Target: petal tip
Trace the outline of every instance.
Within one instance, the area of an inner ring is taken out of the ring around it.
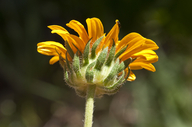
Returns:
[[[120,29],[121,25],[118,19],[116,19],[115,23],[116,21],[116,23],[119,27]]]

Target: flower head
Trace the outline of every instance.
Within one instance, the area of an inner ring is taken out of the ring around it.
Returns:
[[[87,86],[93,84],[97,86],[96,92],[96,96],[100,96],[104,94],[111,94],[116,93],[121,86],[126,80],[130,81],[134,81],[136,77],[132,71],[133,70],[145,69],[153,72],[156,71],[155,67],[151,64],[158,61],[158,57],[153,50],[157,50],[159,48],[154,41],[149,39],[145,38],[139,34],[134,32],[130,33],[120,40],[118,38],[120,22],[116,20],[115,24],[107,35],[104,33],[104,29],[101,21],[97,18],[89,18],[86,20],[88,31],[88,33],[82,24],[76,20],[72,20],[68,23],[66,25],[78,33],[78,36],[71,34],[64,28],[60,26],[56,25],[47,26],[52,30],[51,33],[56,33],[62,37],[65,42],[65,46],[58,42],[51,41],[41,42],[37,44],[37,51],[42,54],[46,55],[53,56],[48,63],[53,64],[58,61],[59,61],[64,70],[64,74],[65,80],[69,86],[73,87],[80,96],[86,96],[86,92]]]

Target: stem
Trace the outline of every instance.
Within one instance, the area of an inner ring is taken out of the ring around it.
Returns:
[[[89,85],[87,89],[86,105],[85,110],[85,116],[84,127],[92,127],[93,119],[93,115],[94,101],[94,97],[96,86],[97,85]]]

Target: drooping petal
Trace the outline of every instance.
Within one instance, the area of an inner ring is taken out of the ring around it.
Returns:
[[[77,50],[76,47],[81,51],[83,51],[84,45],[84,44],[81,39],[74,35],[70,34],[69,35],[66,31],[58,30],[53,30],[52,33],[56,33],[62,37],[63,39],[69,43],[69,45],[75,54]]]
[[[143,68],[150,71],[155,72],[156,70],[154,66],[150,63],[144,62],[135,62],[135,61],[129,65],[131,70],[134,70],[143,69]]]
[[[158,61],[158,57],[156,53],[152,50],[143,50],[139,52],[132,55],[133,58],[138,58],[134,61],[136,62],[140,62],[143,61],[153,63]]]
[[[131,43],[131,42],[133,43],[135,43],[131,41],[135,39],[135,38],[139,38],[137,40],[141,39],[142,37],[140,34],[133,32],[129,34],[124,37],[116,46],[116,52],[117,52],[127,45]]]
[[[54,56],[49,60],[49,64],[51,64],[51,65],[57,62],[58,60],[59,62],[59,56],[57,55],[58,56]]]
[[[47,41],[45,42],[41,42],[37,44],[37,51],[42,54],[50,56],[56,56],[61,55],[61,58],[62,56],[64,60],[66,55],[67,50],[65,49],[63,45],[57,42],[51,41]],[[71,58],[68,53],[68,59],[71,60]]]
[[[53,50],[55,49],[50,48],[52,49],[49,49],[46,47],[47,48],[43,47],[45,48],[39,47],[37,49],[38,52],[44,55],[51,56],[57,55],[57,53]]]
[[[73,45],[74,44],[70,41],[69,40],[72,40],[70,39],[69,39],[69,35],[70,35],[68,31],[64,28],[60,26],[56,25],[51,25],[47,27],[50,28],[52,30],[51,33],[56,33],[61,36],[64,40],[64,41],[68,41],[69,42],[69,45],[73,51],[74,52],[78,51],[77,50]]]
[[[91,46],[93,42],[94,42],[99,38],[104,35],[104,30],[102,22],[97,18],[90,18],[86,19],[86,20],[88,31],[89,39],[93,38],[92,39],[92,41]]]
[[[150,39],[146,39],[145,37],[145,43],[144,47],[145,45],[144,49],[146,49],[157,50],[159,48],[155,42]]]
[[[78,37],[74,35],[70,34],[69,36],[71,37],[67,39],[71,41],[68,41],[72,43],[83,53],[84,49],[86,44]]]
[[[70,22],[66,24],[67,26],[76,31],[79,35],[79,36],[82,40],[84,44],[85,45],[86,45],[87,41],[88,43],[89,37],[86,30],[85,29],[83,25],[79,22],[75,20],[71,20]]]
[[[132,57],[130,56],[138,51],[140,51],[141,46],[144,42],[144,40],[142,39],[136,38],[132,40],[131,40],[130,44],[128,46],[127,50],[122,54],[121,54],[119,58],[123,61],[129,58],[130,57]]]
[[[49,46],[55,46],[64,51],[65,53],[66,51],[65,47],[61,44],[61,43],[53,41],[44,41],[46,42],[41,42],[37,44],[38,48],[40,46],[46,45]]]
[[[130,70],[130,74],[128,78],[126,79],[129,81],[134,81],[136,78],[135,74],[131,71]]]
[[[45,42],[41,42],[37,44],[37,51],[42,54],[47,55],[55,55],[59,54],[56,52],[56,47],[57,49],[57,51],[62,54],[65,54],[67,50],[65,49],[63,45],[57,42],[51,41],[47,41]]]
[[[131,52],[128,54],[133,54],[139,52],[143,50],[149,50],[147,49],[152,50],[157,50],[159,48],[156,44],[156,42],[155,44],[152,40],[144,38],[144,43],[139,46],[136,48]]]
[[[125,77],[129,77],[127,79],[129,81],[134,81],[136,78],[135,74],[129,69],[127,67],[125,70],[126,75],[125,73]],[[129,72],[129,71],[130,71],[131,72]],[[129,76],[128,75],[129,73]]]
[[[49,25],[48,28],[50,28],[52,30],[60,30],[68,32],[66,29],[61,26],[57,25]]]
[[[118,46],[119,49],[117,49],[117,51],[126,45],[127,44],[128,44],[128,48],[127,49],[119,58],[123,61],[129,58],[130,57],[134,56],[134,54],[144,50],[157,50],[159,48],[156,44],[156,43],[149,39],[147,39],[141,36],[140,34],[136,33],[132,33],[130,34],[129,34],[121,40],[121,41]]]

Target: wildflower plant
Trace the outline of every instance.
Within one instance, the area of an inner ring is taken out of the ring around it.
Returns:
[[[136,77],[132,70],[145,69],[154,72],[156,71],[155,67],[151,64],[158,61],[158,57],[153,50],[157,50],[159,48],[154,41],[149,39],[145,38],[139,34],[134,32],[127,34],[123,39],[119,40],[118,36],[120,27],[120,22],[116,19],[115,24],[107,35],[104,33],[104,29],[101,21],[97,18],[88,18],[86,21],[87,25],[88,33],[82,24],[76,20],[72,20],[68,23],[66,25],[78,33],[78,36],[71,34],[64,28],[60,26],[56,25],[51,25],[47,27],[52,30],[51,33],[56,33],[61,36],[64,40],[64,45],[58,42],[50,41],[41,42],[37,44],[37,51],[42,54],[50,56],[53,56],[48,63],[53,64],[58,61],[63,69],[64,71],[64,77],[65,81],[70,87],[74,88],[77,94],[82,97],[86,97],[85,119],[84,123],[84,127],[91,127],[93,114],[94,100],[95,97],[101,97],[105,94],[111,95],[117,92],[124,82],[129,81],[134,81]]]

